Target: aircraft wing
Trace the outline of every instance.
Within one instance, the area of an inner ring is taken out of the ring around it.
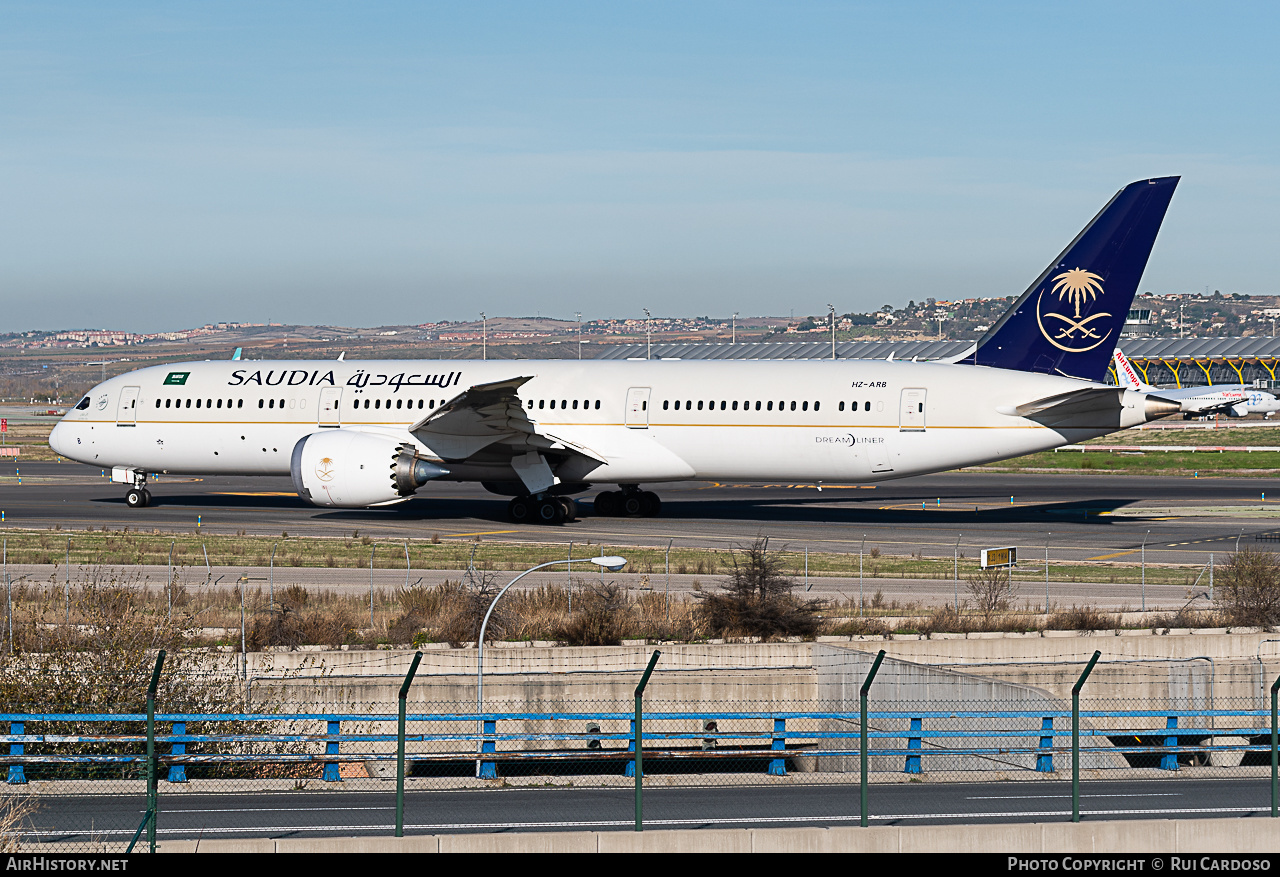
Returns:
[[[473,386],[443,404],[408,430],[442,459],[451,462],[461,462],[495,445],[503,446],[493,450],[514,456],[532,451],[560,451],[602,463],[607,462],[588,448],[543,432],[529,417],[517,391],[533,376],[523,376],[502,381]]]

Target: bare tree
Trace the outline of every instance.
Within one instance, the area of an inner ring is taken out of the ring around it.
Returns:
[[[1280,622],[1280,561],[1275,554],[1246,547],[1233,555],[1219,575],[1215,602],[1231,624],[1270,627]]]
[[[983,617],[984,623],[989,623],[994,613],[1006,610],[1015,594],[1010,575],[1006,569],[997,567],[980,570],[967,576],[967,589],[976,607]]]
[[[765,537],[757,537],[751,545],[738,547],[731,558],[732,566],[728,579],[717,593],[695,593],[694,597],[701,601],[697,612],[700,621],[711,634],[722,636],[755,636],[767,639],[783,636],[813,636],[822,622],[818,613],[826,605],[824,601],[800,599],[793,595],[795,580],[784,573],[780,551],[767,552]]]

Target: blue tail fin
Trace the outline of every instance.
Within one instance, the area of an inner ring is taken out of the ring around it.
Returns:
[[[1134,182],[1122,189],[984,336],[963,363],[1025,371],[1058,374],[1099,382],[1103,380],[1159,229],[1179,178],[1169,177]]]

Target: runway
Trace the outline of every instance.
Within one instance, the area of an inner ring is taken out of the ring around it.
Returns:
[[[664,500],[658,518],[592,517],[588,494],[580,519],[561,527],[511,524],[505,517],[506,500],[472,484],[432,483],[410,502],[388,509],[326,510],[305,505],[294,493],[287,477],[162,478],[151,484],[153,506],[135,511],[125,507],[123,486],[110,483],[101,470],[73,463],[7,463],[0,468],[0,508],[7,528],[117,529],[125,527],[189,532],[199,520],[203,532],[348,536],[353,530],[380,539],[469,538],[509,541],[601,543],[610,545],[731,547],[765,534],[778,549],[856,553],[876,548],[887,554],[950,558],[957,545],[971,557],[981,548],[1017,545],[1023,558],[1042,558],[1047,547],[1054,561],[1099,560],[1158,563],[1199,564],[1245,545],[1280,545],[1261,538],[1280,533],[1280,484],[1279,480],[1000,473],[964,470],[871,485],[749,484],[698,482],[650,485]]]

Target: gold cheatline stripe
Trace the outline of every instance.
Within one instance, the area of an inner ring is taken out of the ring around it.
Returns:
[[[822,429],[845,430],[868,429],[916,432],[926,432],[930,430],[952,430],[961,429],[1004,430],[1049,429],[1041,425],[980,426],[974,425],[932,425],[925,428],[908,428],[903,431],[899,425],[890,424],[725,423],[651,423],[634,428],[737,428]],[[127,426],[148,425],[227,425],[250,426],[263,425],[320,426],[309,421],[204,421],[140,420],[132,422],[122,422],[110,420],[94,421],[70,421],[74,424],[110,424]],[[569,426],[596,427],[627,427],[627,423],[533,421],[537,425],[558,427]],[[351,421],[327,427],[334,428],[366,425],[408,427],[417,422],[383,421]],[[1070,427],[1074,429],[1105,429],[1114,425],[1086,425]]]

